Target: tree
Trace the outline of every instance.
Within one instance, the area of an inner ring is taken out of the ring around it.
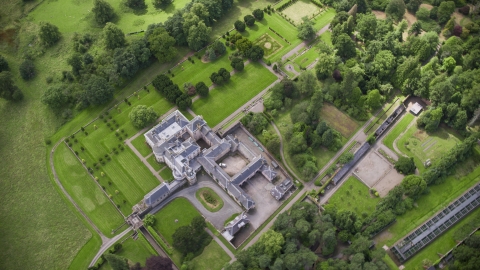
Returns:
[[[157,8],[164,8],[174,2],[172,1],[174,0],[153,0],[152,2],[156,9]]]
[[[455,59],[451,56],[444,59],[442,65],[443,69],[449,73],[451,73],[454,69],[456,65],[456,63]]]
[[[123,31],[114,24],[110,22],[107,22],[106,25],[103,30],[104,39],[106,48],[112,50],[116,48],[124,47],[126,44],[126,40]]]
[[[154,226],[156,222],[156,220],[155,216],[151,214],[148,214],[144,217],[143,222],[145,226]]]
[[[312,73],[307,71],[308,72],[304,72],[299,76],[297,86],[298,91],[299,90],[300,94],[307,97],[312,95],[314,91],[318,88],[318,83],[315,77]]]
[[[197,251],[202,248],[204,244],[209,244],[205,241],[210,237],[205,230],[206,225],[205,221],[202,216],[196,216],[188,226],[182,226],[177,229],[172,236],[173,242],[173,247],[184,254]]]
[[[406,6],[407,10],[414,14],[417,12],[422,2],[422,0],[410,0]]]
[[[356,29],[359,33],[363,41],[367,41],[374,40],[376,32],[377,24],[377,20],[374,14],[372,13],[368,13],[370,14],[359,14],[357,18],[357,22]]]
[[[2,98],[6,100],[18,101],[22,99],[23,99],[23,94],[19,88],[14,84],[12,77],[13,75],[8,71],[2,71],[4,72],[0,72],[0,98]]]
[[[414,173],[416,168],[413,157],[408,157],[400,156],[398,160],[399,161],[396,161],[394,166],[397,171],[402,174],[407,175]]]
[[[188,46],[193,50],[197,51],[199,50],[207,44],[211,30],[211,28],[206,26],[204,22],[200,22],[196,25],[191,26],[188,32],[189,33],[187,38]]]
[[[336,54],[346,60],[356,56],[356,49],[354,41],[346,34],[343,34],[339,35],[334,45],[335,49],[337,49],[337,53]]]
[[[404,13],[405,15],[406,8],[405,4],[403,0],[391,0],[387,6],[385,10],[386,14],[391,17],[396,21],[400,21],[403,17]]]
[[[171,61],[178,51],[174,48],[175,43],[175,39],[171,36],[169,34],[163,27],[158,27],[148,36],[149,48],[152,53],[153,53],[160,63]]]
[[[282,234],[270,229],[265,233],[261,236],[259,240],[264,248],[264,253],[270,256],[271,257],[275,257],[280,254],[280,252],[285,242],[284,238]]]
[[[307,143],[302,133],[298,132],[294,134],[288,143],[288,149],[291,154],[295,154],[304,152],[307,148]]]
[[[41,22],[40,25],[40,29],[39,36],[42,42],[45,46],[49,47],[53,45],[61,38],[61,34],[57,26],[54,25],[47,22]]]
[[[65,105],[68,100],[68,96],[64,94],[63,89],[64,89],[63,85],[58,85],[60,86],[52,86],[48,88],[47,89],[42,96],[41,101],[46,105],[53,109],[58,109]]]
[[[246,25],[245,27],[245,23],[239,20],[237,20],[234,24],[235,29],[240,32],[241,32],[245,31]]]
[[[185,110],[189,107],[191,106],[192,102],[190,97],[187,93],[183,93],[177,98],[175,102],[179,109],[181,110]]]
[[[157,256],[152,256],[146,259],[145,267],[142,269],[145,270],[173,270],[173,264],[171,260],[167,257]]]
[[[320,53],[318,59],[317,63],[315,66],[315,73],[317,77],[318,80],[323,80],[327,78],[332,76],[332,73],[335,67],[335,56],[332,54]]]
[[[113,98],[114,89],[103,77],[95,76],[97,75],[92,75],[85,84],[85,92],[87,100],[93,105],[100,105],[105,103],[109,101]]]
[[[421,114],[417,121],[417,126],[424,128],[427,132],[431,132],[435,131],[438,127],[443,116],[443,111],[441,107],[439,107],[434,109],[430,109]]]
[[[120,256],[113,254],[108,254],[108,253],[103,255],[108,262],[110,266],[111,266],[113,270],[129,270],[128,264],[126,259]]]
[[[28,59],[27,59],[23,61],[19,67],[20,74],[22,78],[23,79],[27,81],[35,77],[36,73],[34,64],[32,60]]]
[[[309,40],[313,39],[316,35],[315,29],[313,28],[313,24],[307,17],[303,17],[302,19],[303,23],[296,28],[298,28],[298,32],[297,36],[301,39],[305,40]]]
[[[369,108],[373,110],[378,108],[381,107],[381,106],[383,102],[383,98],[380,93],[378,89],[374,89],[374,90],[369,91],[366,98],[365,105]]]
[[[253,45],[251,41],[246,38],[241,38],[243,39],[237,40],[235,44],[237,49],[241,52],[245,54],[247,50],[249,50],[252,46]]]
[[[455,3],[452,1],[441,2],[440,4],[437,11],[437,19],[440,24],[444,24],[449,20],[452,13],[454,12],[455,8]]]
[[[83,68],[83,58],[81,54],[79,53],[74,53],[71,57],[67,59],[67,63],[71,66],[72,66],[72,73],[77,76],[80,75],[80,72]]]
[[[158,114],[154,111],[152,107],[148,107],[144,105],[138,105],[133,108],[129,114],[130,121],[132,122],[133,126],[134,126],[139,129],[143,128],[152,123],[158,118]]]
[[[418,20],[422,20],[424,21],[430,19],[430,9],[429,11],[426,7],[422,7],[416,12],[416,16]]]
[[[94,6],[92,10],[94,14],[95,20],[97,23],[102,25],[113,20],[115,16],[115,14],[114,10],[111,5],[107,2],[103,0],[95,0],[94,2]]]
[[[245,56],[251,60],[252,61],[257,61],[263,58],[264,54],[264,50],[258,45],[253,45],[252,47],[245,52]]]
[[[345,164],[351,161],[352,159],[353,161],[354,156],[351,152],[347,152],[341,155],[343,156],[340,156],[339,161],[341,164]]]
[[[133,9],[145,9],[146,7],[145,0],[125,0],[125,5]]]
[[[255,19],[252,15],[248,14],[249,15],[244,16],[244,20],[246,25],[250,27],[254,25],[255,23]]]
[[[418,21],[414,23],[413,23],[409,31],[409,34],[414,34],[412,35],[417,36],[421,33],[422,29],[421,27],[422,27],[420,22]]]
[[[4,71],[8,71],[9,70],[9,66],[7,61],[1,54],[0,56],[0,72]]]
[[[382,50],[376,55],[374,60],[372,63],[373,68],[380,80],[386,80],[390,77],[393,70],[395,69],[396,65],[396,59],[395,57],[390,50]]]
[[[406,195],[407,195],[412,198],[416,198],[421,194],[423,193],[427,186],[427,184],[422,177],[415,175],[408,175],[403,179],[401,184],[404,189]]]
[[[238,71],[242,71],[244,68],[244,63],[242,59],[240,58],[233,58],[230,65],[231,65],[231,67]]]
[[[324,248],[322,250],[322,254],[325,256],[329,255],[333,253],[337,244],[337,241],[335,235],[335,229],[331,228],[330,228],[323,234],[322,239]]]
[[[252,13],[256,20],[257,19],[259,21],[261,21],[263,19],[264,15],[264,14],[263,10],[259,9],[255,9]]]
[[[204,97],[208,96],[209,92],[209,88],[206,86],[204,82],[198,82],[195,86],[196,91],[200,96]]]

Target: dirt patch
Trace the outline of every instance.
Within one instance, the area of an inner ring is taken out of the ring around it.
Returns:
[[[248,161],[243,157],[242,156],[237,154],[238,155],[228,156],[220,162],[225,164],[227,166],[226,167],[222,169],[230,176],[232,176],[236,174],[243,168],[247,165]]]
[[[272,46],[273,45],[269,42],[266,42],[264,45],[264,46],[266,49],[270,49]]]
[[[14,43],[16,35],[16,29],[12,28],[8,29],[3,30],[5,31],[0,32],[0,41],[1,43],[5,42],[7,45],[12,46],[14,45]]]
[[[380,197],[382,197],[386,196],[391,189],[397,185],[400,184],[404,177],[402,174],[398,173],[395,169],[391,169],[381,180],[376,183],[373,187],[379,193]]]
[[[207,204],[210,208],[214,209],[219,205],[218,202],[214,204],[208,202],[206,199],[204,194],[210,191],[202,191],[200,195],[205,204]]]
[[[372,151],[358,163],[354,170],[354,174],[364,182],[367,186],[372,187],[378,182],[388,173],[392,170],[393,166],[387,161],[382,158],[378,153]]]
[[[408,28],[410,28],[412,24],[416,22],[417,20],[417,18],[412,13],[408,12],[406,12],[404,16],[404,17],[407,21],[408,25]]]
[[[470,18],[469,18],[462,14],[456,11],[453,14],[453,15],[455,18],[456,25],[457,24],[462,26],[471,21]]]
[[[421,129],[417,130],[414,134],[414,137],[418,138],[421,141],[425,140],[428,136],[428,134],[423,130],[419,130]]]
[[[334,106],[328,103],[324,103],[321,109],[320,115],[321,119],[325,121],[329,125],[342,134],[345,138],[349,138],[356,130],[358,128],[358,124],[346,114],[339,110]]]
[[[420,8],[423,7],[429,10],[430,10],[434,7],[432,5],[428,4],[422,4],[421,3]]]
[[[384,230],[384,231],[375,236],[373,239],[376,243],[383,243],[392,238],[393,236],[394,235],[386,230]]]
[[[382,11],[374,10],[372,10],[372,12],[376,17],[378,19],[385,20],[386,18],[386,13]]]

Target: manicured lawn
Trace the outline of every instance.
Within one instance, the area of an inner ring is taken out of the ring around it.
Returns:
[[[82,32],[94,29],[102,30],[95,22],[91,10],[93,7],[93,1],[56,1],[52,2],[47,2],[39,6],[28,15],[36,22],[43,21],[48,21],[58,26],[61,32]],[[164,10],[159,9],[155,9],[151,1],[144,1],[148,8],[138,14],[127,10],[122,4],[122,0],[112,0],[107,2],[109,2],[118,16],[118,20],[115,22],[125,33],[144,30],[151,24],[165,21],[170,16],[172,16],[175,10],[183,8],[190,0],[176,0]],[[51,14],[57,14],[55,17]]]
[[[69,269],[84,269],[88,268],[89,264],[96,254],[102,243],[102,241],[99,235],[92,229],[92,237],[88,241],[78,252],[72,262],[68,268]]]
[[[148,162],[154,169],[158,171],[166,167],[166,164],[164,163],[159,163],[155,160],[155,156],[153,155],[148,158],[147,159]]]
[[[393,143],[396,138],[400,136],[401,133],[405,131],[408,125],[415,119],[414,115],[410,113],[406,113],[400,120],[393,129],[390,130],[383,140],[384,145],[386,146],[393,151],[396,152],[393,146]]]
[[[322,14],[316,17],[314,23],[314,28],[317,30],[319,30],[331,22],[336,14],[336,12],[334,8],[328,8],[328,9],[322,12]]]
[[[93,179],[88,176],[87,171],[83,169],[71,151],[62,143],[57,149],[54,156],[55,168],[59,178],[65,188],[70,195],[80,207],[90,218],[105,235],[111,235],[111,230],[114,229],[123,223],[123,218],[118,212],[99,187],[95,184]]]
[[[228,13],[217,21],[212,29],[210,36],[212,39],[217,38],[222,35],[229,30],[233,28],[233,25],[236,20],[243,20],[244,16],[252,13],[256,9],[262,9],[270,5],[274,6],[272,5],[277,1],[273,0],[258,1],[242,0],[238,0],[234,2],[234,3],[232,8],[228,11]],[[265,13],[265,18],[269,15]],[[255,24],[259,24],[258,20]]]
[[[229,82],[223,85],[215,87],[210,93],[208,97],[201,98],[194,102],[191,109],[198,115],[202,115],[209,125],[210,127],[214,127],[224,119],[272,83],[277,79],[271,72],[258,63],[249,63],[243,71],[232,76]]]
[[[174,244],[173,243],[172,234],[180,227],[189,225],[193,218],[201,215],[186,198],[181,198],[175,199],[155,214],[156,222],[154,228],[156,230],[165,238],[170,245]]]
[[[346,114],[341,111],[334,106],[328,103],[324,103],[321,109],[320,115],[320,119],[323,120],[330,126],[342,134],[342,136],[346,138],[350,138],[355,132],[359,126],[359,123],[358,123]]]
[[[369,188],[354,176],[350,176],[342,185],[329,200],[328,203],[336,206],[339,211],[344,210],[349,210],[354,212],[359,216],[357,217],[362,217],[362,214],[366,213],[367,215],[374,211],[379,199],[378,197],[372,196],[370,195]]]
[[[312,18],[310,17],[320,12],[320,8],[318,7],[310,1],[308,0],[299,0],[282,11],[280,12],[284,14],[293,21],[295,25],[299,25],[303,22],[302,18],[305,17]]]
[[[461,137],[454,130],[443,125],[439,127],[437,131],[429,134],[422,129],[418,129],[416,125],[412,125],[397,142],[397,146],[400,151],[408,156],[414,157],[415,164],[421,173],[426,169],[423,164],[427,159],[431,159],[432,163],[434,163],[436,158],[440,157],[461,141]]]
[[[196,57],[193,57],[194,62],[193,64],[189,61],[185,61],[180,65],[170,71],[176,76],[170,78],[174,83],[178,84],[181,89],[183,89],[183,83],[189,82],[194,85],[202,80],[207,86],[213,85],[209,77],[213,72],[217,72],[221,68],[226,68],[229,72],[232,71],[232,67],[230,65],[230,61],[228,58],[228,53],[224,53],[224,54],[212,62],[203,63],[201,60]]]
[[[145,137],[142,135],[140,135],[132,141],[132,145],[136,148],[136,150],[140,152],[141,155],[145,157],[152,153],[152,149],[148,147],[148,146],[145,141]]]
[[[194,258],[191,262],[193,266],[193,269],[200,270],[220,270],[226,263],[230,261],[230,257],[220,246],[216,241],[212,240],[208,246],[206,246],[202,254]]]
[[[332,46],[331,33],[330,31],[328,31],[324,32],[321,36],[320,34],[320,39],[327,44],[331,46]]]
[[[400,239],[404,237],[411,231],[433,216],[437,212],[449,205],[452,201],[474,185],[480,181],[480,167],[477,168],[467,176],[458,179],[454,176],[448,177],[444,183],[437,185],[429,186],[430,193],[423,195],[416,201],[417,207],[407,212],[403,215],[397,217],[397,221],[391,226],[387,230],[391,237],[383,240],[377,246],[382,246],[385,244],[391,246]]]
[[[159,174],[163,179],[165,181],[170,182],[174,179],[172,170],[169,167],[165,166],[164,169],[161,170]]]
[[[456,231],[466,224],[473,221],[475,219],[479,220],[480,212],[480,208],[478,208],[471,212],[468,216],[464,217],[461,221],[456,224],[443,234],[432,242],[404,264],[406,268],[404,269],[422,269],[422,262],[424,259],[428,259],[433,262],[439,259],[438,254],[445,254],[457,244],[453,237]],[[476,223],[476,227],[480,226],[480,223]]]
[[[204,207],[209,211],[212,212],[216,212],[220,210],[223,207],[224,203],[220,196],[214,192],[211,188],[205,187],[201,188],[196,191],[196,196],[197,200],[201,202]],[[207,198],[212,198],[210,199],[215,201],[213,202],[209,202],[208,203]]]
[[[153,249],[147,241],[144,241],[140,238],[136,240],[131,239],[130,234],[117,242],[120,243],[125,240],[122,244],[122,248],[114,254],[126,258],[130,264],[134,264],[138,262],[142,265],[145,265],[145,260],[151,256],[156,256],[157,254]],[[111,270],[112,268],[107,261],[105,262],[100,269],[103,270]]]
[[[271,35],[267,32],[256,40],[254,41],[254,45],[257,45],[261,47],[264,51],[264,57],[268,57],[277,52],[284,46],[281,42],[281,40],[284,44],[289,45],[284,41],[280,39],[278,40],[273,37],[273,35]]]

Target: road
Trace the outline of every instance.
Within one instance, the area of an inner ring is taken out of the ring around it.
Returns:
[[[105,252],[119,240],[122,238],[131,231],[132,231],[132,227],[129,227],[121,233],[112,238],[108,239],[108,241],[104,241],[101,246],[100,249],[95,256],[89,265],[89,267],[94,266],[97,261],[104,252]]]

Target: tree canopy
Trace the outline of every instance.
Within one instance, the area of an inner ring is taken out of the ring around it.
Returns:
[[[19,88],[15,85],[12,78],[12,74],[8,71],[2,71],[4,72],[0,72],[0,98],[2,98],[6,100],[18,101],[22,99],[23,99],[23,94]]]
[[[40,29],[39,36],[42,42],[45,46],[49,47],[53,45],[61,38],[61,34],[57,26],[54,25],[47,22],[41,22],[40,25]]]
[[[394,166],[397,171],[405,175],[408,175],[414,173],[416,168],[413,157],[408,157],[400,156],[397,162],[395,162],[395,166]]]
[[[89,102],[93,105],[100,105],[110,101],[113,97],[114,92],[114,88],[102,77],[96,75],[92,75],[85,83],[85,91],[87,98],[88,102]]]
[[[313,23],[307,17],[303,17],[302,20],[304,22],[297,27],[298,29],[298,37],[301,39],[305,40],[309,40],[313,39],[316,35],[315,29],[313,27]]]
[[[97,23],[102,25],[113,20],[115,16],[115,13],[113,7],[107,2],[103,0],[94,0],[94,6],[92,10],[94,14],[95,20]]]
[[[158,118],[158,114],[154,111],[152,107],[148,107],[144,105],[138,105],[133,108],[129,114],[129,115],[130,120],[134,126],[139,129],[143,128],[152,123]]]
[[[126,40],[123,31],[114,24],[109,22],[107,22],[103,30],[104,39],[106,48],[112,50],[116,48],[124,47],[126,44]]]
[[[171,36],[169,34],[163,27],[159,27],[154,29],[152,33],[148,37],[149,47],[151,52],[153,53],[160,63],[171,61],[176,55],[177,51],[174,47],[175,43],[175,39]]]

